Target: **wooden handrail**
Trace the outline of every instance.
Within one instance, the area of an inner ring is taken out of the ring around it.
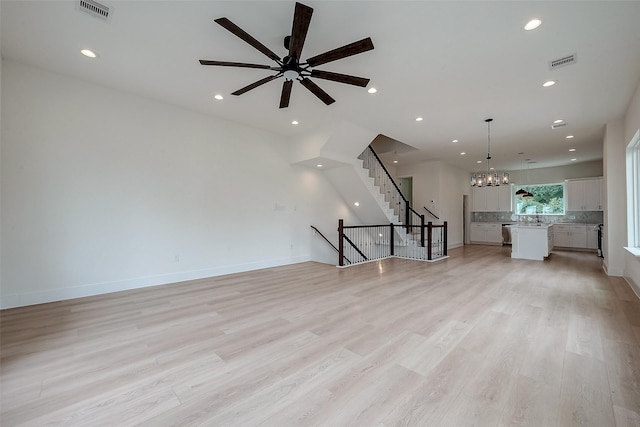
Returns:
[[[339,253],[339,251],[337,247],[330,241],[325,237],[323,233],[314,226],[312,225],[309,226],[320,235],[335,251]],[[345,256],[343,256],[346,261],[350,264],[353,263]]]
[[[422,207],[430,214],[430,215],[439,220],[440,218],[437,216],[432,212],[425,206]]]

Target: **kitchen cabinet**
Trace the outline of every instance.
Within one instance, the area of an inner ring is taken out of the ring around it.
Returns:
[[[470,232],[470,241],[473,243],[483,243],[502,244],[502,225],[498,223],[479,223],[471,223]]]
[[[472,211],[477,212],[512,212],[512,198],[511,200],[512,189],[512,185],[501,185],[503,186],[472,188]]]
[[[584,225],[557,224],[553,226],[553,245],[557,247],[575,248],[579,248],[583,249],[587,248],[587,227]]]
[[[567,180],[565,189],[566,193],[567,207],[567,211],[599,211],[603,210],[602,203],[602,178],[593,178],[591,179]]]
[[[587,240],[587,244],[586,248],[588,249],[592,249],[596,250],[598,246],[597,238],[598,230],[597,225],[587,225],[586,228]]]

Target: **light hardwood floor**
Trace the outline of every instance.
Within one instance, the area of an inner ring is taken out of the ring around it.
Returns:
[[[544,262],[509,259],[507,247],[469,246],[450,251],[450,259],[434,263],[394,259],[342,269],[315,263],[305,263],[197,281],[1,311],[1,425],[148,426],[473,426],[640,426],[640,301],[623,279],[604,276],[600,260],[593,253],[557,252]]]

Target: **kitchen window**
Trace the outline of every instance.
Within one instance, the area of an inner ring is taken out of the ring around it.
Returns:
[[[636,256],[640,256],[640,130],[638,130],[628,145],[626,152],[627,168],[626,166],[627,178],[627,226],[628,232],[627,245],[626,249]]]
[[[516,196],[516,213],[520,215],[564,215],[564,186],[561,182],[560,184],[550,184],[521,186],[515,186],[525,190],[533,195],[533,197],[528,197]]]

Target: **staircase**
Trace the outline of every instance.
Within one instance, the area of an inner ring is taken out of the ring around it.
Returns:
[[[377,206],[376,210],[384,215],[384,221],[364,221],[365,223],[378,225],[348,227],[340,221],[338,233],[345,238],[347,245],[343,242],[342,254],[354,260],[355,263],[394,256],[414,259],[431,260],[446,257],[446,225],[438,226],[426,225],[424,216],[417,213],[410,205],[373,149],[369,146],[358,158],[361,162],[352,166],[361,183]],[[437,232],[442,227],[443,232]]]

